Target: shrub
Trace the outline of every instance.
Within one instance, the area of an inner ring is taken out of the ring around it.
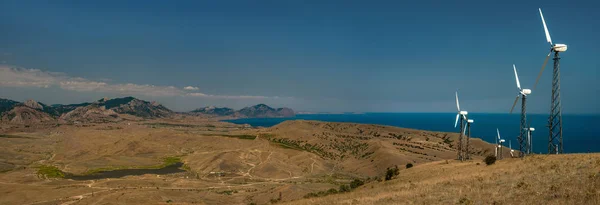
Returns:
[[[458,204],[465,205],[470,205],[474,203],[469,199],[465,197],[463,197],[459,200]]]
[[[395,176],[399,175],[399,170],[397,166],[396,165],[393,169],[387,168],[385,179],[386,181],[390,180]]]
[[[332,188],[328,190],[327,193],[328,194],[334,194],[338,193],[338,190],[337,190],[333,188]]]
[[[364,183],[362,180],[358,179],[354,179],[350,184],[350,188],[353,189],[354,189],[365,184]]]
[[[491,165],[495,163],[496,161],[496,157],[492,155],[488,155],[484,160],[484,161],[486,164],[487,165]]]
[[[40,176],[43,176],[49,178],[63,178],[65,177],[65,173],[61,171],[61,170],[54,166],[52,166],[42,165],[41,167],[40,165],[38,172],[36,173]]]
[[[412,168],[413,166],[413,164],[412,163],[408,163],[407,165],[406,163],[406,169]]]
[[[339,189],[339,193],[340,191],[341,193],[350,191],[350,187],[347,185],[340,185]]]

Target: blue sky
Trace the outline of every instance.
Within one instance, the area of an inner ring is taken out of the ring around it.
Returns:
[[[156,100],[175,110],[186,110],[209,105],[226,106],[238,108],[258,103],[264,103],[307,111],[410,112],[455,112],[454,91],[459,90],[463,109],[473,112],[508,112],[517,93],[512,67],[513,62],[517,65],[522,86],[526,88],[532,87],[548,49],[537,8],[542,7],[554,42],[569,44],[569,50],[562,54],[561,69],[563,109],[564,113],[600,113],[600,86],[597,60],[600,31],[600,3],[596,1],[503,1],[499,3],[476,1],[447,2],[351,1],[111,1],[92,2],[72,1],[3,1],[0,10],[0,63],[4,64],[0,97],[19,100],[34,99],[48,103],[70,103],[130,95],[149,100]],[[551,68],[550,62],[537,88],[529,98],[528,111],[538,113],[549,112]]]

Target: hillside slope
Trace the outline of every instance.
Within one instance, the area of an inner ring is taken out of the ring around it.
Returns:
[[[299,205],[318,204],[600,204],[600,154],[568,154],[564,155],[540,155],[530,156],[523,159],[514,158],[501,160],[492,165],[487,166],[479,160],[465,162],[451,161],[440,161],[419,165],[409,169],[401,170],[398,177],[389,181],[368,183],[354,191],[348,193],[331,195],[319,198],[304,199],[287,203]]]
[[[265,130],[264,136],[271,142],[285,147],[312,152],[324,159],[339,162],[338,168],[361,176],[373,176],[380,175],[387,167],[404,165],[408,163],[422,163],[440,160],[455,159],[457,154],[456,145],[458,133],[435,132],[387,126],[350,123],[338,123],[298,120],[293,121],[287,121]],[[481,158],[486,155],[494,153],[494,146],[477,138],[471,138],[471,152],[472,158]],[[510,156],[509,149],[505,149],[504,156]]]

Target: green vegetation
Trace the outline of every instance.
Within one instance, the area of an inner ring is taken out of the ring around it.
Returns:
[[[253,140],[257,137],[254,135],[249,135],[245,134],[237,135],[219,134],[202,134],[205,136],[219,136],[226,137],[242,139]]]
[[[145,123],[142,125],[145,125],[150,126],[154,128],[163,127],[175,127],[194,128],[203,128],[207,127],[210,128],[214,128],[215,126],[210,124],[204,125],[185,124],[181,124],[165,123]]]
[[[54,166],[43,165],[41,166],[40,166],[38,171],[37,174],[49,178],[63,178],[65,177],[65,173],[61,171],[61,170]]]
[[[465,205],[469,205],[474,204],[471,200],[465,197],[463,197],[459,200],[458,204]]]
[[[0,134],[0,138],[30,138],[28,137],[14,135],[10,135]]]
[[[349,192],[351,190],[350,186],[346,185],[340,185],[339,190],[339,192],[343,193],[344,192]]]
[[[305,198],[319,197],[326,196],[332,194],[342,193],[347,192],[349,192],[363,185],[364,185],[364,181],[363,181],[359,179],[355,179],[349,184],[351,185],[346,185],[344,184],[339,186],[339,190],[332,188],[326,191],[321,191],[314,193],[309,193],[302,197]]]
[[[231,190],[224,190],[226,191],[215,192],[218,194],[228,195],[232,195],[234,193],[238,193],[237,191]]]
[[[177,163],[180,163],[181,161],[182,160],[178,157],[167,157],[163,159],[163,163],[162,166],[159,167],[162,168],[173,165]]]
[[[406,169],[412,168],[413,166],[413,164],[411,163],[407,163],[406,165]]]
[[[89,175],[101,172],[112,171],[126,169],[159,169],[174,165],[178,163],[182,163],[181,159],[178,157],[165,157],[162,164],[158,165],[146,166],[117,166],[98,168],[89,170],[82,175]],[[184,168],[185,170],[185,166],[184,164]]]
[[[359,179],[354,179],[350,184],[350,188],[353,189],[358,188],[360,186],[364,185],[364,181],[363,181]]]
[[[395,176],[399,175],[399,170],[397,166],[395,166],[395,167],[391,169],[389,168],[388,167],[386,172],[385,179],[386,181],[390,180]]]
[[[488,155],[484,160],[484,161],[486,164],[487,165],[491,165],[495,163],[496,161],[496,157],[492,155]]]

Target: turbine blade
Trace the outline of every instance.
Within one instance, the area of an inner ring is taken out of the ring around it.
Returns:
[[[536,77],[536,81],[534,85],[533,90],[535,90],[541,76],[544,70],[547,63],[552,52],[553,51],[550,51],[545,59],[537,78]]]
[[[497,129],[498,139],[499,141],[501,139],[498,127]]]
[[[549,42],[552,46],[552,41],[550,35],[545,21],[542,13],[541,8],[539,8],[539,12],[543,23],[545,33],[548,44]]]
[[[521,95],[517,95],[517,96],[513,104],[509,113],[510,114],[512,114],[512,112],[520,96]]]
[[[520,82],[518,76],[515,64],[513,64],[513,67],[516,79],[517,86],[520,91],[521,89]]]
[[[455,95],[456,93],[456,104],[458,112],[460,112],[460,108],[459,104],[458,95],[456,91]]]
[[[459,119],[459,115],[461,114],[458,114],[456,115],[455,126],[456,129],[458,121]]]
[[[467,131],[466,127],[466,125],[463,129],[463,135],[466,135],[466,129]]]

